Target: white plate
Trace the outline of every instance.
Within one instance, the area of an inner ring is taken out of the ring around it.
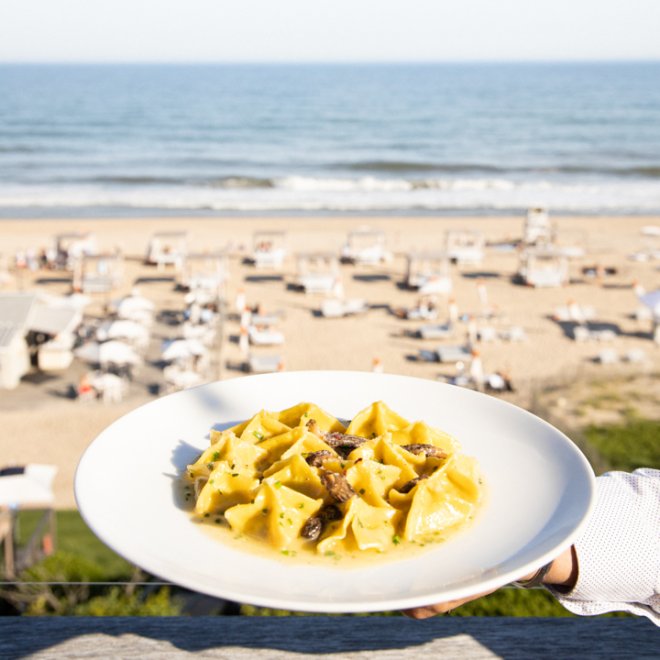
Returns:
[[[565,435],[532,414],[492,397],[437,382],[401,376],[356,372],[327,371],[281,373],[247,377],[214,383],[173,394],[140,407],[112,424],[88,447],[77,469],[75,484],[77,503],[86,522],[109,547],[149,572],[188,588],[234,601],[301,611],[350,612],[393,610],[463,597],[505,584],[548,562],[573,542],[590,511],[594,492],[594,475],[584,456]],[[212,538],[177,505],[176,490],[180,473],[208,444],[208,429],[244,420],[261,409],[280,410],[303,401],[314,402],[337,417],[351,419],[359,410],[380,399],[409,420],[423,420],[456,436],[466,453],[479,459],[489,492],[485,507],[471,528],[428,552],[409,559],[354,568],[297,564],[241,552]]]

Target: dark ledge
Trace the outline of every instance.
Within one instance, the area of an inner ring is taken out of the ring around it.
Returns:
[[[131,659],[188,657],[192,654],[214,658],[279,658],[312,655],[359,658],[415,658],[419,657],[535,659],[540,658],[657,658],[660,640],[657,628],[645,618],[525,618],[491,617],[440,617],[418,622],[404,617],[220,617],[179,617],[5,617],[0,620],[0,658],[50,658],[115,657]]]

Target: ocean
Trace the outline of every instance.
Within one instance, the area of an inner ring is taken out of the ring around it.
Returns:
[[[85,217],[157,215],[323,214],[513,214],[532,206],[545,206],[555,213],[599,214],[643,214],[660,212],[660,63],[521,64],[209,65],[0,65],[0,217]]]

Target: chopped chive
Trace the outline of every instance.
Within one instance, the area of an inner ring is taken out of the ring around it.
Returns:
[[[393,534],[392,541],[395,546],[396,545],[400,544],[401,540],[399,536],[395,534],[394,536]]]
[[[281,488],[282,486],[282,482],[278,480],[274,482],[275,489],[276,488]]]
[[[212,460],[214,461],[218,461],[220,457],[220,453],[221,452],[217,451],[212,455]]]
[[[264,435],[260,432],[255,430],[254,432],[253,430],[253,434],[257,439],[261,441],[264,440]]]

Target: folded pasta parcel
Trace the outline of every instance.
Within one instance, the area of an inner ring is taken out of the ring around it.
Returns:
[[[471,520],[483,499],[483,480],[476,460],[461,453],[457,440],[422,421],[410,422],[379,401],[356,414],[348,426],[313,403],[302,403],[278,412],[260,411],[245,422],[223,431],[211,431],[211,446],[187,469],[185,477],[194,490],[194,514],[201,519],[227,524],[234,532],[259,540],[284,554],[305,550],[333,557],[371,552],[383,553],[399,547],[444,541]]]

